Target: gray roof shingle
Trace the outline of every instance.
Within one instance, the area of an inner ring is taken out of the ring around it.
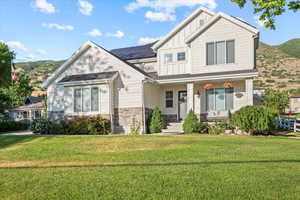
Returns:
[[[73,75],[64,77],[59,83],[63,83],[77,81],[85,81],[96,80],[111,79],[114,75],[118,73],[117,71],[112,71],[114,72],[110,72],[94,73],[87,74]]]
[[[131,47],[116,49],[109,51],[118,57],[124,60],[140,59],[145,58],[151,58],[156,56],[156,54],[151,47],[157,42],[155,42],[150,44],[139,46]]]

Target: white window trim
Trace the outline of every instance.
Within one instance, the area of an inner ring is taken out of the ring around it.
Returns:
[[[166,64],[170,64],[174,63],[174,57],[173,53],[168,53],[164,54],[164,63]],[[168,63],[166,58],[167,56],[171,56],[171,61],[169,62]]]
[[[187,62],[187,55],[186,51],[181,51],[176,53],[176,58],[177,62],[182,63]],[[185,55],[185,59],[184,60],[180,60],[179,61],[178,56],[180,53],[184,53]]]
[[[100,97],[100,87],[96,86],[91,86],[87,87],[74,87],[73,90],[73,113],[78,114],[89,114],[87,113],[95,114],[100,113],[100,107],[101,103],[99,102],[101,102]],[[83,111],[83,97],[82,93],[83,89],[89,89],[90,91],[90,101],[91,105],[90,107],[90,111],[84,112]],[[92,100],[91,96],[92,88],[97,88],[98,90],[98,111],[92,111]],[[81,110],[80,112],[76,112],[75,109],[76,105],[75,104],[75,90],[76,90],[79,89],[81,90],[81,99],[80,97],[81,105]]]
[[[174,107],[174,91],[172,90],[166,90],[165,93],[165,108],[168,109],[173,109]],[[167,107],[167,100],[172,100],[172,106],[173,107]],[[167,98],[167,94],[168,92],[172,92],[172,99],[171,98]]]
[[[206,56],[206,66],[219,65],[229,65],[236,64],[236,43],[235,39],[230,39],[226,40],[223,40],[208,42],[205,44],[206,51],[205,51],[207,55]],[[225,63],[221,64],[217,64],[217,45],[215,45],[219,42],[225,42]],[[227,63],[227,42],[229,41],[234,41],[234,62],[232,63]],[[208,55],[207,46],[208,44],[212,44],[213,42],[214,46],[214,64],[209,65],[208,62]]]
[[[213,95],[214,93],[214,110],[208,110],[207,91],[208,91],[206,88],[205,92],[205,96],[206,94],[205,99],[206,105],[205,106],[206,112],[221,111],[226,111],[229,109],[226,109],[226,102],[227,104],[226,99],[226,88],[213,88],[215,89],[210,89],[214,91]],[[224,101],[224,107],[225,109],[223,110],[217,110],[216,107],[216,93],[215,91],[218,89],[224,89],[225,98]],[[234,100],[234,96],[233,98],[233,103],[232,107],[233,107],[232,109],[234,109],[234,106],[235,105]],[[232,87],[233,91],[233,95],[234,94],[234,90]]]

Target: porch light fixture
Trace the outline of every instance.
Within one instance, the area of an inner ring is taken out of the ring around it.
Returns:
[[[229,82],[225,82],[223,86],[225,87],[223,88],[233,88],[233,84]]]
[[[214,89],[214,85],[210,83],[204,85],[204,89],[211,90],[209,89]]]

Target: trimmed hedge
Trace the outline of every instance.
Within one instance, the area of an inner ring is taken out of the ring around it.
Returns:
[[[59,135],[108,135],[111,131],[111,125],[109,120],[105,119],[100,116],[95,116],[91,117],[79,117],[75,119],[69,120],[63,120],[58,123],[53,123],[46,119],[35,120],[32,124],[31,128],[33,132],[42,134]]]
[[[274,130],[276,129],[276,127],[274,123],[274,119],[275,119],[277,115],[276,112],[275,113],[273,109],[268,108],[264,106],[249,106],[245,107],[240,109],[240,110],[233,114],[230,120],[230,123],[235,126],[244,131],[251,134],[264,134],[269,133]]]
[[[0,121],[0,133],[3,132],[1,133],[13,131],[27,130],[29,127],[29,125],[25,123],[13,121],[4,120],[6,121]]]

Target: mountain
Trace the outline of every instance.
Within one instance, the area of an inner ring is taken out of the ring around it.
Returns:
[[[258,50],[257,51],[257,68],[259,72],[259,76],[256,78],[254,83],[256,88],[271,88],[285,90],[297,89],[300,88],[300,54],[299,52],[298,59],[296,53],[300,51],[300,39],[295,39],[286,42],[281,45],[277,46],[271,46],[261,42]],[[49,76],[61,65],[65,62],[63,61],[51,61],[49,60],[47,61],[25,62],[21,63],[17,63],[16,66],[19,71],[23,71],[27,73],[31,79],[31,83],[34,87],[34,91],[33,96],[38,96],[46,93],[40,88],[40,84]]]
[[[296,38],[298,39],[293,39],[286,42],[282,44],[277,46],[277,48],[290,55],[291,56],[293,56],[300,59],[300,38]]]

